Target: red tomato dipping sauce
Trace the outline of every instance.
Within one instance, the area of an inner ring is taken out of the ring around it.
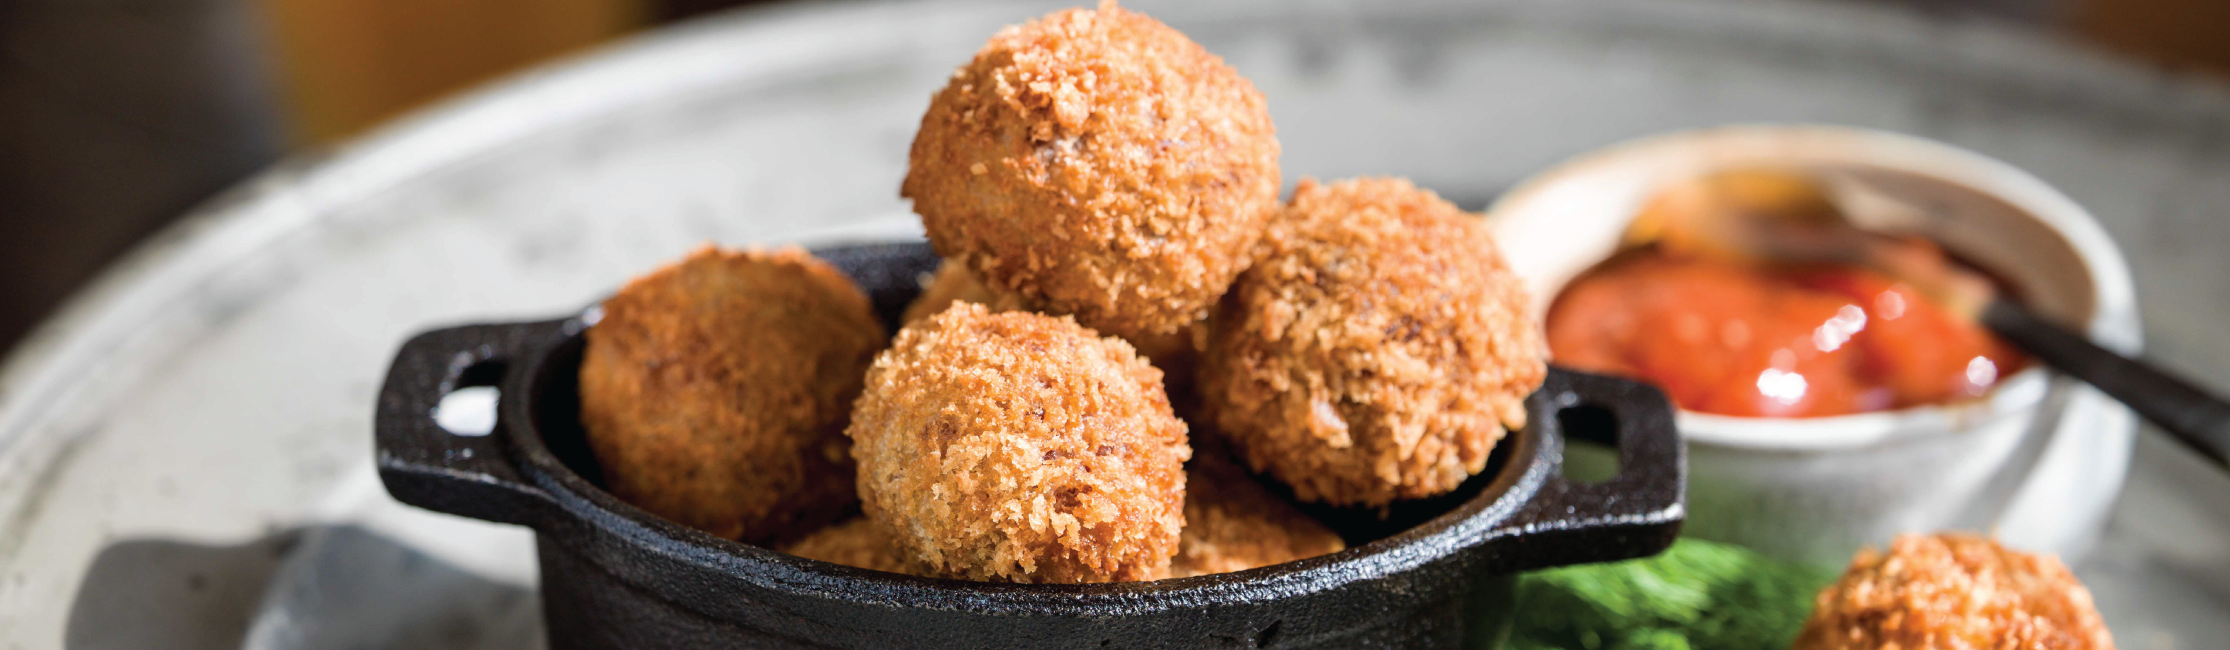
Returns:
[[[1692,411],[1735,416],[1802,417],[1841,415],[1971,399],[1985,394],[1998,380],[2019,370],[2029,362],[1978,324],[1960,319],[1909,287],[1871,269],[1846,264],[1782,268],[1673,254],[1650,247],[1628,251],[1597,266],[1568,285],[1552,306],[1547,319],[1548,340],[1557,363],[1580,370],[1633,377],[1660,385],[1679,406]],[[1904,244],[1941,257],[1932,244],[1915,240]]]

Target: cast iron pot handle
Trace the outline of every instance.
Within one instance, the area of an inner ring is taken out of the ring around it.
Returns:
[[[1671,545],[1684,519],[1685,446],[1675,426],[1672,405],[1660,390],[1641,382],[1558,369],[1543,387],[1552,409],[1546,415],[1557,420],[1544,438],[1542,453],[1552,460],[1540,491],[1503,524],[1504,541],[1523,548],[1510,557],[1516,571],[1583,563],[1610,561],[1654,555]],[[1562,472],[1564,444],[1569,437],[1616,442],[1619,464],[1618,474],[1603,483],[1589,484],[1567,479]]]
[[[551,504],[547,494],[524,480],[516,465],[503,407],[491,432],[478,436],[453,434],[436,423],[435,412],[443,397],[461,387],[487,385],[508,389],[525,385],[507,378],[536,347],[564,339],[573,320],[528,323],[466,326],[423,332],[405,343],[398,353],[379,396],[375,420],[377,465],[386,490],[400,502],[432,510],[497,522],[532,525]]]

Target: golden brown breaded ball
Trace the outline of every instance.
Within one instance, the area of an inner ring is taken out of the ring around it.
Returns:
[[[1519,279],[1508,269],[1482,221],[1404,179],[1358,179],[1323,186],[1305,179],[1264,244],[1265,256],[1238,280],[1214,319],[1200,377],[1205,411],[1247,465],[1289,484],[1301,501],[1372,506],[1445,493],[1482,470],[1490,451],[1506,431],[1525,425],[1524,399],[1545,380],[1544,350]]]
[[[843,431],[866,369],[886,337],[864,294],[841,272],[800,250],[730,252],[705,246],[676,263],[633,280],[602,305],[602,318],[588,329],[579,378],[582,423],[609,490],[619,498],[658,515],[726,538],[758,542],[795,537],[830,521],[855,500],[852,465]]]
[[[1817,596],[1815,608],[1792,650],[2112,650],[2115,646],[2087,590],[2057,558],[2010,550],[1987,538],[1949,533],[1933,535],[1903,535],[1893,541],[1887,554],[1869,548],[1859,553],[1843,576]]]
[[[948,260],[942,263],[920,295],[904,310],[902,323],[911,323],[943,311],[955,302],[967,302],[985,305],[991,312],[1020,311],[1045,311],[1046,307],[1034,304],[1013,293],[995,289],[985,285],[963,266]],[[1206,322],[1202,320],[1170,333],[1125,337],[1126,341],[1164,373],[1165,386],[1173,401],[1182,401],[1190,393],[1199,347],[1205,340]]]
[[[911,199],[939,253],[962,262],[993,287],[1022,295],[1049,313],[1070,315],[1101,332],[1129,338],[1170,333],[1200,320],[1251,258],[1249,252],[1277,205],[1279,147],[1263,98],[1246,79],[1181,33],[1147,16],[1106,3],[1099,10],[1065,10],[998,32],[933,98],[914,141],[901,194]]]
[[[875,359],[849,429],[860,468],[859,489],[865,512],[894,533],[902,553],[927,575],[994,581],[1061,583],[1149,580],[1166,577],[1183,522],[1184,462],[1190,455],[1185,425],[1173,416],[1156,371],[1121,340],[1101,337],[1069,319],[1024,312],[991,313],[980,305],[963,303],[901,330],[892,347]]]
[[[1185,521],[1177,555],[1172,559],[1172,577],[1186,577],[1244,570],[1286,562],[1344,550],[1344,542],[1337,534],[1262,487],[1231,462],[1211,453],[1199,452],[1188,471]]]
[[[985,305],[991,312],[1018,311],[1036,311],[1028,307],[1019,295],[995,290],[985,285],[963,266],[947,259],[940,264],[920,296],[910,303],[902,315],[902,323],[909,324],[942,312],[956,302],[965,302]]]
[[[781,549],[782,552],[801,557],[860,568],[897,573],[909,573],[906,564],[898,553],[894,540],[889,532],[871,519],[861,516],[827,526]]]

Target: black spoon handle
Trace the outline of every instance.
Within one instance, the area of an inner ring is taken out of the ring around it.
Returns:
[[[2010,301],[1999,298],[1986,306],[1980,321],[2001,336],[2055,368],[2095,386],[2177,438],[2182,443],[2224,467],[2230,468],[2230,403],[2158,368],[2101,348],[2086,338],[2052,323]]]

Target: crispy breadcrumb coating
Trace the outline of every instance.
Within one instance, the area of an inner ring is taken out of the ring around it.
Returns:
[[[1177,554],[1172,561],[1172,577],[1185,577],[1245,570],[1336,552],[1346,547],[1337,534],[1263,488],[1235,465],[1212,453],[1200,452],[1188,470],[1185,521]]]
[[[898,553],[892,535],[870,518],[860,516],[827,526],[782,549],[782,552],[806,558],[861,568],[896,573],[909,573],[906,564]]]
[[[843,431],[866,368],[886,338],[866,296],[843,274],[799,249],[732,252],[706,246],[678,262],[635,279],[602,304],[603,317],[589,328],[578,378],[582,422],[608,488],[617,497],[660,516],[728,538],[758,543],[800,535],[832,520],[854,501],[852,464]]]
[[[1068,319],[1023,312],[992,313],[980,305],[964,303],[902,329],[891,348],[876,358],[849,428],[864,511],[892,532],[903,555],[926,575],[995,581],[1058,583],[1149,580],[1166,577],[1183,523],[1184,462],[1190,455],[1186,426],[1173,415],[1158,372],[1119,339],[1104,338]]]
[[[1128,339],[1174,332],[1200,320],[1250,261],[1249,251],[1277,206],[1279,148],[1264,100],[1249,82],[1183,34],[1149,17],[1106,4],[1097,10],[1066,10],[998,32],[934,97],[914,141],[901,194],[911,199],[939,253],[962,262],[995,288],[1020,294],[1048,313],[1074,315],[1081,324]]]
[[[1445,493],[1482,470],[1492,448],[1506,431],[1525,425],[1523,399],[1541,384],[1546,374],[1541,337],[1518,278],[1507,268],[1482,220],[1403,179],[1360,179],[1322,186],[1305,179],[1263,245],[1265,256],[1238,280],[1215,316],[1200,376],[1205,411],[1247,464],[1288,484],[1302,501],[1370,506]]]
[[[921,294],[902,313],[902,323],[909,324],[942,312],[958,301],[985,305],[991,312],[1020,311],[1037,311],[1028,306],[1019,295],[990,288],[977,279],[963,265],[947,260],[940,264]]]
[[[2034,555],[2008,549],[1991,540],[1969,535],[1950,533],[1927,536],[1903,535],[1893,541],[1887,554],[1869,549],[1860,552],[1842,578],[1819,594],[1813,611],[1792,650],[2112,650],[2115,646],[2087,590],[2060,561],[2048,555]]]
[[[906,307],[902,322],[911,323],[943,311],[955,302],[967,302],[985,305],[991,312],[1020,311],[1046,311],[1045,307],[1023,299],[1020,295],[987,287],[964,267],[949,260],[940,265],[920,296]],[[1173,401],[1184,402],[1190,396],[1199,348],[1206,340],[1206,320],[1201,320],[1174,332],[1123,338],[1157,368],[1163,371],[1166,391]]]

